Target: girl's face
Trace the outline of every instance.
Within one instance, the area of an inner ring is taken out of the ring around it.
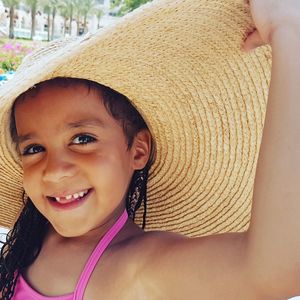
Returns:
[[[58,233],[67,237],[82,235],[105,224],[113,221],[125,207],[125,198],[128,186],[135,169],[140,169],[145,166],[148,159],[150,144],[150,135],[148,131],[142,131],[136,136],[132,148],[128,150],[127,141],[120,123],[110,116],[96,92],[80,85],[66,87],[45,87],[34,97],[27,97],[16,104],[15,111],[15,118],[23,169],[23,183],[25,191],[36,207],[49,221]],[[75,206],[66,209],[56,208],[57,204],[52,197],[58,197],[61,202],[74,202]],[[88,194],[81,200],[74,200],[74,197],[79,196],[87,190]]]

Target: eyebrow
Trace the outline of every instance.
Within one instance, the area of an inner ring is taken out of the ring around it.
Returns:
[[[29,133],[29,134],[22,135],[18,135],[16,138],[16,143],[17,147],[20,147],[18,146],[28,140],[32,139],[34,136],[34,135]]]
[[[90,126],[95,127],[100,127],[104,128],[106,127],[104,123],[101,119],[95,118],[91,119],[85,119],[79,120],[75,122],[68,123],[65,127],[68,129],[84,127],[88,127]]]
[[[70,129],[86,127],[99,127],[104,128],[106,127],[104,123],[101,119],[95,118],[91,119],[83,119],[72,122],[69,123],[64,126],[64,129]],[[26,141],[34,138],[36,134],[30,133],[27,134],[23,135],[18,135],[17,138],[17,145],[21,145],[20,144],[25,142]]]

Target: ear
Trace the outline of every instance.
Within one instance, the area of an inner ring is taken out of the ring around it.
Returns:
[[[143,169],[146,165],[149,159],[151,151],[151,146],[152,142],[151,135],[148,129],[144,129],[137,133],[137,134],[134,139],[132,147],[133,155],[133,168],[134,170],[138,170]]]

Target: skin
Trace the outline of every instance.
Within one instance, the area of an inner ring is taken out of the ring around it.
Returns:
[[[300,147],[299,137],[300,127],[299,119],[300,69],[300,0],[255,0],[248,2],[256,27],[241,46],[245,52],[264,44],[270,44],[272,48],[272,76],[267,111],[254,188],[251,222],[247,232],[224,234],[195,238],[187,238],[176,234],[160,232],[142,232],[131,223],[127,224],[104,254],[94,272],[87,287],[84,300],[99,299],[99,295],[104,299],[250,299],[287,299],[300,293],[299,279],[300,271],[300,217],[299,185],[300,171],[299,151]],[[72,292],[84,264],[95,244],[94,231],[101,235],[106,230],[100,225],[114,220],[126,188],[137,161],[143,161],[139,167],[146,163],[149,152],[149,136],[145,133],[135,141],[139,146],[129,155],[120,145],[126,142],[115,131],[113,140],[118,136],[119,146],[107,136],[111,144],[110,151],[101,151],[91,157],[99,162],[99,168],[106,165],[101,159],[102,154],[109,160],[109,168],[119,174],[117,183],[110,178],[102,187],[114,187],[113,195],[107,193],[93,180],[93,176],[101,176],[90,161],[88,171],[82,162],[90,159],[90,154],[85,155],[68,144],[70,139],[58,130],[59,124],[68,121],[70,111],[75,111],[76,105],[64,107],[64,115],[59,109],[63,95],[54,89],[43,94],[41,108],[49,107],[52,115],[42,114],[39,110],[29,109],[32,99],[26,100],[16,113],[18,132],[37,130],[40,134],[38,143],[44,143],[48,152],[44,152],[24,163],[25,175],[36,179],[24,178],[24,185],[36,203],[51,219],[55,230],[49,233],[39,256],[26,272],[27,280],[40,292],[50,296]],[[43,195],[56,189],[62,189],[61,179],[75,187],[80,184],[93,186],[98,192],[90,205],[80,211],[87,214],[97,207],[100,211],[98,216],[79,228],[75,228],[77,215],[72,213],[64,219],[54,215],[44,203]],[[81,116],[83,105],[76,114]],[[56,173],[63,177],[57,181]],[[76,92],[71,101],[76,101]]]
[[[18,146],[21,156],[23,171],[23,185],[26,192],[37,208],[50,222],[57,233],[64,237],[93,236],[101,236],[115,221],[125,208],[125,195],[134,170],[143,168],[149,158],[150,140],[150,135],[148,131],[141,131],[137,136],[134,144],[129,151],[127,147],[127,141],[119,122],[109,115],[95,90],[88,92],[85,86],[76,86],[67,88],[59,87],[46,87],[34,97],[28,97],[16,104],[15,116],[17,132],[20,142]],[[75,209],[64,211],[54,210],[46,197],[70,194],[87,189],[92,189],[89,200],[85,204]],[[88,124],[80,127],[76,126],[68,128],[67,124],[74,123],[88,119],[95,119],[100,120],[102,124]],[[20,136],[28,136],[25,140]],[[46,124],[39,126],[35,124]]]

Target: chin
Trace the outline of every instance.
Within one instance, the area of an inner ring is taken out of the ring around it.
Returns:
[[[87,231],[82,229],[84,228],[79,228],[77,225],[75,229],[74,226],[70,225],[71,226],[55,226],[55,224],[52,224],[53,227],[56,232],[61,236],[67,238],[68,238],[83,236],[86,232]]]

